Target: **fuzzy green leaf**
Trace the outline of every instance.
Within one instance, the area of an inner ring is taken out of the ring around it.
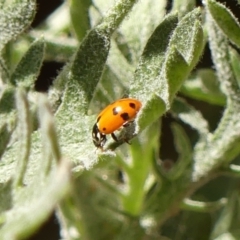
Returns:
[[[4,152],[5,151],[8,144],[13,131],[15,127],[16,126],[12,123],[11,125],[11,120],[5,123],[1,122],[0,129],[0,158],[1,158]]]
[[[12,202],[11,208],[6,209],[6,212],[4,212],[4,225],[0,229],[0,240],[11,239],[25,239],[35,232],[44,221],[46,221],[54,209],[57,202],[61,200],[66,194],[69,190],[70,182],[70,169],[66,162],[62,162],[58,167],[56,172],[43,182],[38,178],[31,184],[24,188],[18,189],[12,189],[6,185],[12,185],[7,182],[4,187],[4,188],[9,190],[5,196],[9,196],[10,197],[5,199]],[[3,215],[0,217],[3,218]],[[14,191],[11,193],[9,192]]]
[[[50,61],[63,62],[67,62],[72,55],[73,55],[76,50],[77,46],[77,42],[75,40],[66,38],[64,37],[59,37],[58,39],[44,38],[46,44],[45,59],[45,60]]]
[[[7,6],[0,10],[0,30],[1,34],[0,39],[0,51],[2,50],[7,43],[15,38],[27,28],[29,27],[33,19],[35,14],[36,4],[35,0],[24,0],[20,1],[14,1],[11,5]]]
[[[24,185],[23,182],[24,177],[27,167],[27,165],[30,153],[31,141],[32,126],[30,116],[29,105],[27,99],[26,93],[21,89],[19,89],[17,93],[16,100],[17,104],[18,120],[18,125],[17,127],[20,145],[19,143],[19,153],[20,151],[19,158],[17,168],[18,170],[16,171],[15,180],[14,184],[18,187],[22,187]]]
[[[53,161],[54,152],[52,152],[51,158],[41,158],[40,151],[39,140],[36,142],[37,131],[32,137],[32,149],[29,153],[30,133],[30,127],[29,120],[30,116],[27,105],[27,99],[22,92],[18,92],[17,103],[19,113],[18,126],[23,128],[23,132],[19,131],[19,136],[16,137],[22,141],[12,142],[10,147],[1,160],[0,175],[1,191],[1,195],[5,194],[6,198],[3,200],[0,218],[3,224],[0,229],[0,239],[24,239],[28,237],[47,219],[54,209],[57,202],[61,200],[69,191],[70,181],[70,169],[69,162],[65,160],[60,160],[61,156],[57,156],[59,157],[57,166]],[[48,142],[53,142],[56,137],[50,129],[54,128],[51,124],[53,120],[49,121],[45,117],[47,110],[40,98],[39,105],[46,110],[41,111],[40,119],[43,127],[42,136],[49,139],[43,142],[44,148],[48,147]],[[42,173],[44,166],[49,165],[49,160],[51,164],[51,171]],[[24,145],[23,156],[19,156],[19,147]],[[6,203],[3,202],[8,201],[10,205]],[[20,186],[23,182],[24,186]],[[51,114],[51,119],[54,117]]]
[[[71,77],[70,82],[76,82],[77,86],[82,92],[82,102],[86,104],[85,107],[85,112],[88,107],[88,105],[91,100],[92,96],[97,84],[101,77],[110,48],[110,36],[107,30],[103,30],[96,28],[91,31],[83,41],[78,50],[73,63],[71,70]],[[70,88],[69,91],[73,91]]]
[[[183,57],[177,49],[176,46],[171,46],[168,50],[166,57],[166,59],[163,66],[162,73],[160,76],[162,79],[162,84],[159,85],[162,87],[162,91],[160,94],[167,106],[167,111],[170,107],[170,105],[181,85],[189,73],[189,67],[187,63]]]
[[[107,65],[104,71],[101,79],[98,85],[95,93],[90,105],[90,112],[98,113],[98,112],[110,103],[115,101],[117,99],[127,96],[128,90],[129,82],[132,77],[134,70],[123,54],[119,49],[115,41],[112,41],[108,59],[107,61]]]
[[[240,236],[240,232],[238,229],[237,231],[233,232],[235,231],[227,231],[224,233],[213,239],[216,240],[238,240]]]
[[[0,105],[0,114],[9,113],[15,108],[15,88],[11,87],[7,87],[1,92]]]
[[[158,95],[154,94],[153,94],[150,100],[143,106],[141,111],[140,111],[136,120],[141,130],[142,129],[143,129],[153,122],[157,119],[158,119],[161,114],[165,114],[164,113],[166,110],[166,106],[164,102]],[[137,132],[140,130],[138,129],[135,131]]]
[[[206,16],[207,18],[207,25],[209,40],[209,44],[211,51],[212,59],[214,63],[216,70],[216,74],[218,78],[222,92],[229,98],[234,99],[238,99],[239,93],[238,87],[232,69],[229,59],[230,59],[229,52],[228,40],[227,38],[218,26],[208,11]]]
[[[43,159],[45,159],[45,163],[42,167],[42,171],[43,175],[48,175],[51,169],[52,161],[50,160],[54,159],[57,163],[61,160],[61,153],[58,141],[58,139],[53,118],[51,109],[47,100],[45,96],[43,95],[39,98],[40,103],[39,112],[40,123],[42,135],[42,142],[44,147],[42,153],[43,151]]]
[[[11,87],[7,87],[2,90],[1,94],[0,103],[0,139],[1,137],[0,146],[0,156],[2,156],[10,140],[10,138],[16,126],[15,102],[15,89]]]
[[[159,30],[165,23],[170,29],[165,28],[166,33],[162,36],[166,43],[170,33],[173,31],[169,44],[166,50],[164,62],[161,53],[164,49],[164,45],[160,50],[159,54],[155,56],[156,49],[153,48],[159,44],[159,37],[155,37],[154,34],[158,32],[158,28],[153,34],[146,47],[145,53],[146,51],[148,58],[145,64],[149,73],[147,82],[140,79],[143,74],[137,74],[138,78],[135,78],[134,84],[131,85],[135,86],[131,90],[136,96],[140,96],[140,99],[144,102],[149,99],[154,91],[159,97],[158,104],[159,110],[153,115],[151,120],[155,121],[155,116],[158,117],[169,108],[174,97],[179,88],[190,72],[195,63],[202,53],[203,39],[202,29],[198,19],[199,19],[199,8],[186,15],[183,19],[182,19],[174,30],[173,29],[176,23],[175,17],[170,16],[159,26]],[[147,125],[147,123],[144,109],[150,109],[150,107],[143,107],[142,116],[140,111],[139,122],[141,128]],[[140,87],[144,86],[143,91],[137,84],[138,80],[143,83]],[[157,67],[160,68],[157,76]],[[154,96],[154,103],[156,100],[156,96]],[[154,54],[147,54],[155,51]],[[154,75],[150,78],[150,74]],[[152,68],[155,71],[151,71]],[[149,47],[149,52],[147,51]],[[186,46],[187,43],[188,49]],[[151,59],[151,62],[148,60]]]
[[[228,202],[223,209],[219,215],[218,219],[211,234],[211,239],[214,239],[223,234],[231,230],[231,226],[234,221],[235,218],[238,213],[238,211],[236,211],[238,207],[238,197],[236,191],[235,193],[233,192],[229,197]],[[239,219],[239,215],[237,218]]]
[[[125,55],[135,67],[138,62],[142,52],[146,46],[147,42],[152,34],[162,21],[166,13],[166,7],[167,1],[150,0],[152,1],[138,1],[134,6],[128,17],[124,20],[119,30],[120,34],[120,40],[119,42],[121,45],[124,44],[128,51],[126,52],[124,51]]]
[[[118,218],[118,214],[112,210],[116,207],[117,200],[115,195],[102,186],[100,182],[97,179],[93,170],[88,170],[90,171],[85,171],[77,178],[73,182],[74,192],[67,198],[61,203],[60,208],[61,212],[63,212],[67,219],[62,219],[66,230],[71,237],[71,229],[74,225],[75,229],[75,233],[72,239],[79,239],[79,236],[83,237],[83,239],[114,239],[115,234],[120,231],[121,227],[121,223]]]
[[[101,21],[99,25],[92,29],[82,42],[76,54],[73,62],[71,68],[71,77],[69,81],[72,87],[72,82],[76,82],[78,88],[80,88],[82,92],[81,95],[82,99],[81,100],[83,108],[86,111],[88,108],[97,84],[103,72],[106,61],[109,53],[110,45],[110,37],[133,6],[136,0],[127,0],[118,2],[111,8],[106,15]]]
[[[219,87],[219,82],[213,70],[209,69],[200,69],[190,76],[190,77],[183,85],[181,89],[181,92],[185,95],[192,98],[207,102],[213,104],[221,105],[221,106],[225,105],[226,101],[225,97],[221,91]]]
[[[181,17],[182,17],[189,12],[193,10],[196,5],[196,0],[174,0],[173,3],[172,11],[178,11],[178,12],[180,16]]]
[[[197,8],[192,11],[183,17],[181,21],[180,21],[171,38],[169,45],[175,46],[178,51],[179,51],[184,58],[187,63],[192,67],[194,67],[196,63],[199,59],[202,53],[204,44],[203,37],[203,32],[200,21],[201,19],[201,12],[199,8]]]
[[[186,199],[183,201],[182,208],[185,210],[191,211],[204,213],[205,212],[212,212],[217,210],[223,207],[228,203],[226,198],[222,198],[216,201],[209,202],[205,202],[195,201],[190,199]]]
[[[231,41],[239,47],[240,47],[240,25],[236,17],[234,17],[234,16],[230,10],[228,9],[222,4],[213,0],[207,0],[207,6],[213,18],[221,29]]]
[[[8,70],[4,60],[3,58],[0,58],[0,81],[1,85],[3,83],[7,83],[9,80],[9,70]]]
[[[183,129],[180,125],[176,124],[172,124],[172,129],[174,136],[174,140],[177,151],[179,155],[179,157],[176,164],[168,171],[166,175],[168,179],[172,180],[176,180],[177,179],[183,175],[183,173],[186,174],[186,171],[189,171],[189,167],[192,159],[192,149],[189,138],[188,137]]]
[[[166,108],[165,104],[162,99],[158,95],[161,90],[161,85],[159,85],[159,72],[164,61],[165,54],[168,44],[169,39],[173,31],[176,26],[178,20],[176,15],[168,15],[164,20],[155,30],[150,38],[147,43],[142,55],[133,80],[130,85],[130,89],[131,95],[140,99],[144,104],[151,96],[151,98],[143,108],[144,113],[138,120],[139,125],[143,128],[152,122],[154,122],[161,114],[165,112]]]
[[[183,100],[178,98],[176,98],[173,103],[172,106],[171,110],[173,114],[176,118],[178,118],[184,122],[185,123],[192,127],[192,128],[197,130],[201,137],[206,137],[206,136],[209,132],[209,128],[208,123],[203,117],[201,113],[188,104]]]
[[[43,60],[45,47],[45,44],[43,39],[42,39],[35,41],[30,47],[18,64],[16,68],[11,76],[10,81],[13,85],[23,87],[27,89],[31,88],[31,90],[34,86],[35,81],[37,78],[41,68]]]
[[[195,161],[193,175],[194,180],[200,179],[203,176],[215,169],[222,164],[232,161],[240,152],[239,145],[240,138],[239,131],[239,111],[235,110],[239,108],[239,94],[240,90],[234,75],[229,57],[229,50],[227,38],[215,23],[210,14],[211,13],[207,13],[207,19],[210,48],[212,52],[212,58],[216,68],[217,74],[220,84],[222,90],[227,97],[227,105],[222,118],[217,128],[213,134],[208,136],[208,141],[201,141],[196,145],[194,159]],[[209,156],[206,160],[205,156]]]
[[[237,51],[230,47],[229,46],[230,53],[230,57],[231,63],[235,78],[236,78],[239,88],[240,88],[240,66],[239,64],[240,60],[240,56]]]
[[[176,14],[172,15],[168,15],[163,21],[155,30],[149,39],[141,57],[140,61],[135,73],[134,78],[130,83],[130,89],[131,95],[136,96],[134,95],[138,96],[142,102],[146,101],[149,97],[149,93],[153,94],[153,90],[157,93],[161,91],[157,77],[159,76],[159,72],[161,68],[165,58],[165,53],[167,49],[170,37],[172,33],[178,22],[178,18]]]
[[[73,27],[79,41],[81,41],[85,36],[87,32],[90,28],[90,21],[88,13],[88,10],[92,3],[92,0],[87,0],[81,1],[75,0],[71,0],[70,3],[70,13]]]

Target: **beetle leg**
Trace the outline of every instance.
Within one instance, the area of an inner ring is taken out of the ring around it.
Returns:
[[[114,140],[114,141],[119,142],[119,140],[114,133],[111,133],[111,135]],[[130,140],[124,139],[124,143],[125,142],[130,145],[132,144],[128,141]]]
[[[132,123],[134,122],[132,121],[127,121],[129,122],[125,122],[123,125],[123,127],[127,127]]]
[[[114,140],[114,141],[119,142],[119,141],[115,134],[113,133],[111,133],[111,135]]]

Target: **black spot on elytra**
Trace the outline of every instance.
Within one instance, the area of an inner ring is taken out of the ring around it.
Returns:
[[[104,126],[103,131],[106,131],[106,128]]]
[[[129,103],[129,106],[134,109],[136,108],[136,107],[135,103]]]
[[[117,108],[116,107],[112,109],[113,115],[117,115],[118,113]]]
[[[120,115],[123,120],[127,121],[129,118],[129,117],[128,113],[123,113]]]

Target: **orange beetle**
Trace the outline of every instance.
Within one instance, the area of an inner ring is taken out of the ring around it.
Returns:
[[[115,141],[119,141],[114,133],[114,131],[118,130],[122,127],[126,126],[131,122],[134,120],[142,105],[140,101],[136,99],[129,98],[125,98],[116,101],[109,105],[101,111],[97,118],[97,120],[93,127],[92,132],[92,137],[94,145],[98,148],[102,148],[107,140],[106,135],[110,133],[112,137]]]

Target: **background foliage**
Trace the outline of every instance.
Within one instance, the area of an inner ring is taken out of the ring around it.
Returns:
[[[0,239],[26,239],[33,235],[54,211],[59,222],[59,239],[239,239],[239,157],[240,125],[239,121],[240,95],[240,69],[239,65],[240,27],[237,19],[228,7],[216,0],[205,0],[199,8],[194,0],[175,0],[171,4],[167,1],[106,0],[84,1],[73,0],[63,3],[41,24],[34,28],[30,27],[39,7],[34,0],[0,0],[0,80],[0,136],[0,196]],[[91,139],[91,129],[96,120],[96,114],[109,103],[125,96],[134,97],[142,101],[143,106],[134,124],[117,134],[120,139],[128,138],[132,141],[130,147],[121,140],[117,143],[109,138],[104,151],[96,150]],[[61,64],[61,70],[45,90],[41,89],[39,80],[45,64],[50,61]],[[205,50],[210,50],[212,66],[203,66]],[[170,129],[166,124],[166,119],[171,120]],[[49,232],[47,238],[52,239]]]

